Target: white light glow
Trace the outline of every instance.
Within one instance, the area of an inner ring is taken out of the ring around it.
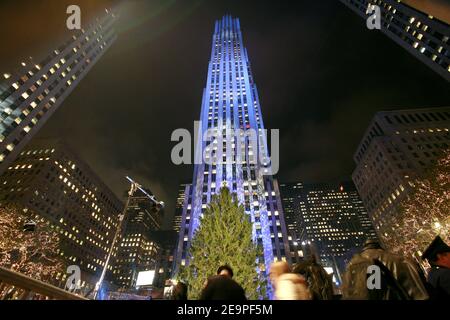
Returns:
[[[136,284],[136,286],[139,286],[152,285],[153,283],[154,278],[155,274],[155,270],[148,270],[150,271],[145,271],[139,272]]]

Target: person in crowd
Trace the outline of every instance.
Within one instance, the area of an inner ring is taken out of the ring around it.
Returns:
[[[330,300],[334,299],[332,278],[318,262],[314,256],[310,258],[293,266],[293,273],[299,274],[303,276],[306,280],[310,291],[314,300]]]
[[[172,300],[188,300],[188,288],[186,284],[182,282],[176,282],[178,283],[174,286],[172,294]]]
[[[269,276],[274,290],[274,298],[277,300],[312,300],[312,295],[309,289],[305,278],[298,274],[292,273],[288,263],[284,261],[279,261],[281,262],[276,262],[271,265],[270,272]]]
[[[232,268],[227,265],[225,265],[218,268],[217,275],[209,278],[204,288],[201,293],[200,300],[224,300],[243,301],[247,300],[244,289],[235,281],[232,278],[234,275]]]
[[[343,284],[342,293],[343,299],[356,300],[423,300],[430,299],[422,279],[419,273],[417,264],[411,260],[384,250],[377,240],[368,240],[364,245],[361,253],[354,255],[348,265],[343,278]]]
[[[450,299],[450,247],[443,241],[441,237],[437,236],[423,253],[422,258],[427,260],[431,266],[431,269],[428,273],[428,282],[432,288],[432,297],[438,299]]]
[[[227,265],[222,265],[224,266],[220,266],[217,271],[217,275],[220,275],[227,276],[232,279],[234,275],[233,271],[231,267]]]

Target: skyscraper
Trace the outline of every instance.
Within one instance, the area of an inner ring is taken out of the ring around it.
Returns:
[[[285,211],[287,221],[291,221],[295,225],[294,232],[298,232],[296,240],[298,248],[305,256],[309,245],[313,248],[319,256],[320,261],[324,267],[332,268],[337,276],[335,280],[339,282],[339,274],[345,270],[345,263],[344,259],[349,251],[353,253],[360,249],[367,239],[376,239],[375,231],[356,189],[352,182],[343,182],[341,183],[318,183],[314,184],[296,183],[284,183],[281,188],[284,207],[289,207],[289,211]]]
[[[449,43],[450,33],[449,20],[443,21],[450,16],[442,12],[440,15],[439,10],[450,9],[450,5],[442,2],[438,4],[439,0],[416,1],[410,0],[401,1],[395,0],[340,0],[346,5],[365,19],[375,13],[369,10],[369,5],[375,5],[379,6],[381,13],[381,31],[394,41],[401,46],[418,59],[447,80],[450,81],[450,54]],[[438,14],[439,18],[433,15]]]
[[[295,239],[301,239],[305,236],[303,234],[304,230],[301,225],[299,221],[299,217],[300,213],[298,206],[298,198],[300,194],[303,189],[303,182],[295,182],[293,183],[280,183],[280,189],[281,197],[288,234],[292,236]]]
[[[238,201],[243,205],[253,224],[253,238],[263,249],[263,255],[259,260],[259,271],[268,272],[270,264],[275,260],[289,260],[290,258],[286,232],[277,181],[272,178],[265,156],[255,161],[260,154],[267,155],[267,146],[258,94],[253,78],[247,52],[244,46],[239,20],[225,15],[221,20],[216,21],[212,42],[211,59],[209,63],[206,87],[204,90],[197,144],[197,156],[212,150],[214,156],[198,161],[194,166],[193,184],[187,186],[183,210],[176,260],[178,266],[190,263],[186,254],[195,231],[200,223],[200,218],[214,194],[218,193],[223,186],[227,186],[231,191],[237,194]],[[212,131],[219,139],[204,139]],[[253,136],[245,137],[249,132],[257,133]],[[241,130],[242,135],[236,134],[236,130]]]
[[[176,203],[174,217],[173,217],[171,229],[177,232],[180,232],[181,226],[182,215],[184,203],[187,184],[181,184],[179,188]]]
[[[65,143],[59,140],[37,140],[30,144],[17,158],[0,177],[0,204],[13,204],[22,209],[27,216],[38,224],[47,221],[61,236],[61,246],[59,254],[64,258],[68,265],[74,264],[80,266],[82,273],[81,289],[86,293],[93,289],[100,276],[115,231],[118,225],[118,216],[123,209],[123,204],[82,159]],[[106,279],[111,280],[109,272]],[[59,281],[66,275],[60,275]]]
[[[161,231],[162,216],[162,212],[155,201],[151,200],[148,195],[153,195],[149,189],[139,188],[130,199],[122,229],[121,236],[117,249],[116,260],[113,271],[117,284],[126,289],[135,289],[139,273],[145,271],[156,271],[161,253],[162,248],[157,239],[156,232]]]
[[[5,171],[8,167],[20,153],[23,148],[56,110],[116,39],[113,23],[115,18],[113,13],[108,12],[105,16],[87,30],[74,30],[71,38],[48,56],[38,63],[31,61],[22,62],[19,69],[14,74],[4,73],[0,80],[0,174]]]
[[[402,199],[413,190],[412,180],[420,175],[428,168],[434,164],[444,150],[450,148],[450,107],[418,109],[378,112],[371,122],[354,155],[356,166],[352,176],[354,182],[373,222],[376,230],[381,240],[392,232],[396,232],[396,228],[392,223],[392,219],[398,212],[399,204]]]

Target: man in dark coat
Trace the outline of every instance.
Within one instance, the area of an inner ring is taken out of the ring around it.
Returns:
[[[232,279],[233,273],[231,267],[227,266],[222,266],[217,270],[217,275],[209,278],[205,287],[202,291],[200,298],[200,300],[228,300],[243,301],[247,300],[246,298],[244,289],[235,281]]]
[[[428,281],[433,289],[432,298],[443,299],[450,299],[450,248],[438,235],[425,251],[422,256],[422,259],[427,259],[431,266],[431,269],[428,274]]]
[[[377,240],[367,240],[361,253],[355,255],[347,266],[343,279],[343,298],[353,300],[427,300],[429,296],[419,272],[417,264],[410,259],[394,254],[383,249]],[[368,269],[376,266],[380,271],[380,288],[369,288],[367,283],[368,277]]]

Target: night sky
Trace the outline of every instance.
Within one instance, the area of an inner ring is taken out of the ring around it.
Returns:
[[[65,27],[65,8],[70,4],[80,4],[84,24],[106,6],[114,5],[121,13],[117,28],[119,38],[48,122],[36,138],[61,137],[74,147],[116,194],[122,197],[128,186],[124,176],[129,175],[148,187],[166,204],[167,222],[172,214],[179,184],[192,180],[192,166],[176,166],[171,163],[170,152],[175,143],[170,142],[171,132],[180,127],[192,131],[193,121],[199,118],[202,94],[206,79],[214,21],[226,13],[239,17],[254,76],[258,88],[266,129],[279,128],[281,137],[279,181],[322,182],[349,179],[354,166],[352,156],[373,114],[381,110],[443,106],[450,105],[450,92],[448,83],[380,32],[367,30],[363,19],[336,0],[304,1],[245,1],[241,0],[163,1],[78,1],[40,0],[30,1],[2,0],[0,4],[0,73],[9,72],[28,56],[38,57],[54,49],[69,32]]]

